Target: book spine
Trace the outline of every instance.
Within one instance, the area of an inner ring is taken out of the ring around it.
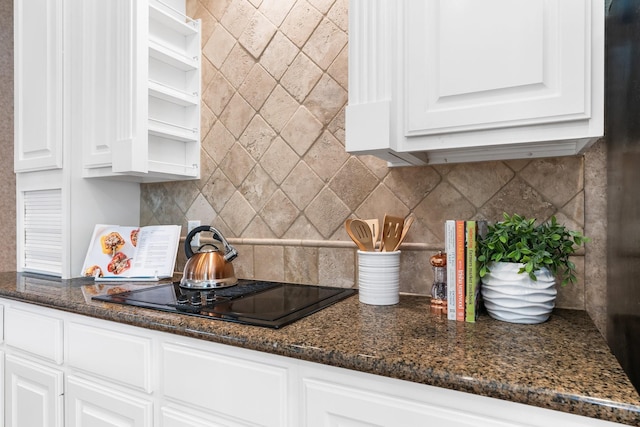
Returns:
[[[447,220],[445,223],[445,251],[447,262],[447,318],[450,320],[456,320],[456,232],[455,234],[456,225],[454,220]]]
[[[461,220],[456,220],[456,321],[465,321],[465,221]]]
[[[477,267],[477,227],[475,221],[467,221],[466,224],[466,313],[465,317],[466,321],[472,323],[476,321],[477,316],[476,307],[477,309],[478,292],[479,290],[478,285],[479,279]]]

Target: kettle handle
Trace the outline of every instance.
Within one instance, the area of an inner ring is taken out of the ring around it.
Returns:
[[[224,259],[229,262],[236,258],[238,254],[236,249],[227,242],[227,241],[217,229],[211,226],[205,226],[200,226],[193,229],[189,232],[185,239],[185,244],[184,248],[187,259],[191,258],[194,254],[191,248],[191,242],[194,236],[198,233],[205,231],[209,231],[213,233],[213,238],[223,243],[225,250]]]

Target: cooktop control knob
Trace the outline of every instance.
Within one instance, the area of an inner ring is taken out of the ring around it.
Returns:
[[[201,297],[199,293],[196,293],[191,296],[190,301],[191,305],[192,305],[196,306],[201,305]]]

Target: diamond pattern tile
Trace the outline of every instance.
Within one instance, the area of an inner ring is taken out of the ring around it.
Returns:
[[[588,229],[603,236],[602,209],[588,219],[585,206],[599,200],[606,173],[603,149],[590,157],[594,167],[587,169],[581,157],[573,157],[390,169],[384,161],[372,156],[350,156],[344,149],[346,107],[348,96],[348,0],[189,0],[188,12],[203,21],[202,118],[201,122],[202,150],[201,179],[179,183],[141,185],[141,224],[186,223],[186,219],[198,219],[217,228],[230,237],[308,241],[331,240],[349,241],[343,225],[346,217],[382,218],[385,212],[403,216],[413,212],[417,218],[406,241],[438,246],[443,244],[443,220],[454,218],[500,220],[503,210],[544,219],[554,215],[572,227]],[[354,246],[347,249],[303,246],[242,245],[241,260],[236,268],[244,275],[269,280],[286,280],[350,287],[355,282]],[[408,250],[402,254],[402,291],[429,294],[430,288],[429,252]],[[601,298],[603,288],[586,281],[572,291],[560,290],[559,304],[576,308],[589,306],[604,313],[593,299]],[[575,260],[581,272],[585,270],[583,256]],[[592,244],[603,252],[607,246]]]

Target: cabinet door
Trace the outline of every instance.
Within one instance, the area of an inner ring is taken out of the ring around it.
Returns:
[[[406,96],[405,135],[410,136],[463,131],[585,119],[590,117],[590,74],[587,66],[590,52],[591,0],[560,0],[544,1],[516,0],[496,0],[481,2],[474,0],[406,2],[403,21],[407,22],[405,79]]]
[[[5,361],[4,401],[5,411],[5,427],[41,426],[46,427],[63,426],[63,375],[62,371],[45,366],[40,363],[37,364],[17,355],[7,354]]]
[[[72,19],[73,33],[78,36],[73,38],[74,60],[72,67],[81,76],[73,90],[73,97],[82,108],[78,111],[82,118],[76,124],[84,144],[83,163],[85,168],[95,168],[106,167],[110,170],[116,159],[123,159],[127,164],[119,165],[121,170],[143,173],[147,171],[147,140],[146,136],[147,100],[146,82],[147,66],[146,40],[148,20],[147,2],[138,0],[73,0],[74,15]]]
[[[123,392],[119,389],[115,389],[101,385],[94,381],[90,381],[71,375],[67,377],[66,391],[65,427],[152,427],[152,402]]]
[[[15,143],[14,168],[17,172],[62,168],[63,116],[63,11],[61,0],[14,0],[14,95]]]

